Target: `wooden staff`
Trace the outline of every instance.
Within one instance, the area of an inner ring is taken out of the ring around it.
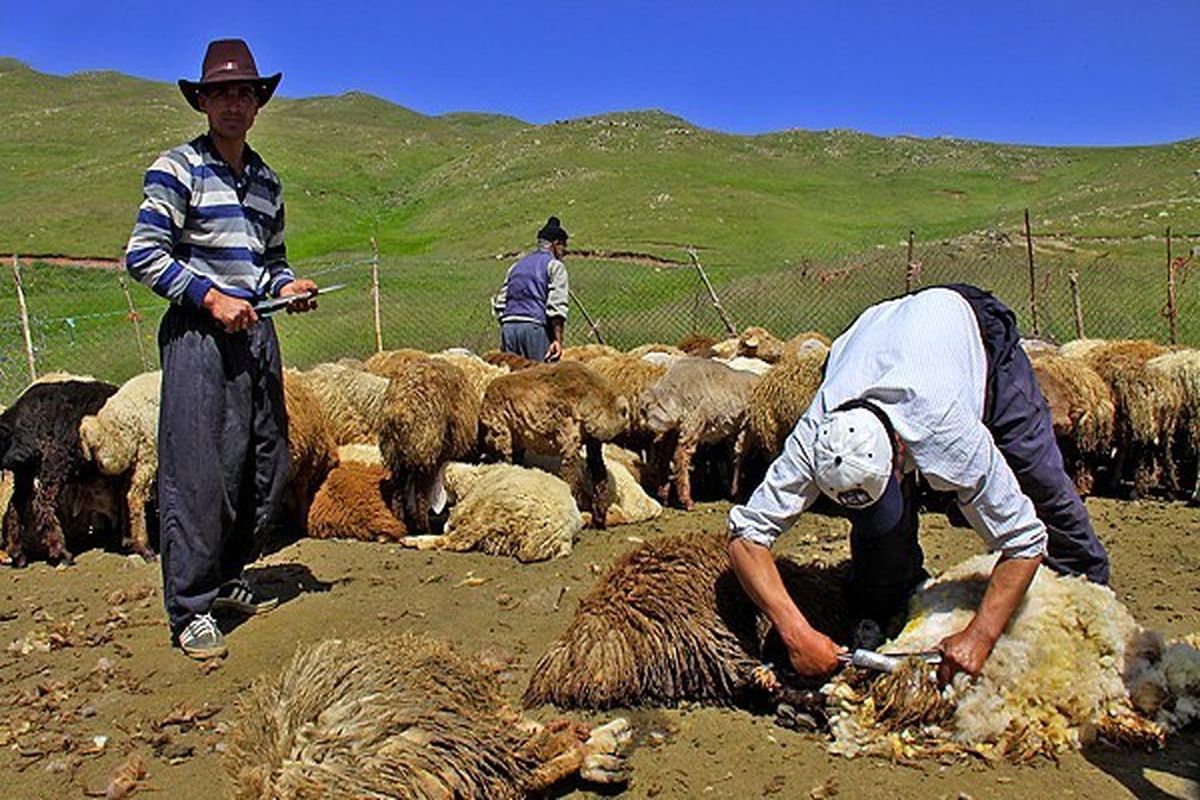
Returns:
[[[568,289],[569,298],[575,303],[584,317],[590,329],[591,333],[599,344],[605,344],[603,337],[600,331],[598,323],[591,317],[586,308],[573,290]]]
[[[730,336],[737,337],[736,327],[722,305],[710,282],[694,248],[689,247],[687,251],[708,293],[712,303]]]
[[[1176,266],[1172,258],[1172,236],[1171,229],[1168,225],[1166,232],[1167,287],[1167,313],[1169,324],[1170,343],[1174,346],[1177,342]]]
[[[141,323],[141,316],[135,307],[124,275],[118,271],[117,276],[120,287],[127,303],[128,311],[128,318],[133,324],[140,357],[144,371],[149,371],[152,367],[146,351]]]
[[[1031,325],[1033,336],[1040,336],[1038,316],[1036,290],[1036,277],[1029,211],[1026,207],[1024,211],[1024,221],[1029,271],[1030,301]]]
[[[1077,270],[1071,270],[1068,275],[1071,293],[1075,324],[1076,338],[1081,339],[1085,337],[1084,330],[1083,315]]]
[[[381,303],[379,279],[379,258],[377,240],[373,236],[370,240],[372,251],[372,263],[371,267],[372,277],[372,293],[373,315],[376,350],[377,353],[383,351],[383,346],[381,320]]]

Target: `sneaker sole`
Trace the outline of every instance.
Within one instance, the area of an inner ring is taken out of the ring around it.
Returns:
[[[195,660],[207,660],[215,658],[224,657],[227,653],[227,647],[223,644],[217,647],[209,648],[196,648],[185,646],[181,644],[180,647],[184,654]]]
[[[278,606],[278,599],[273,599],[256,604],[246,604],[227,598],[218,598],[213,601],[211,608],[214,612],[219,611],[233,612],[249,616],[260,615],[270,612]]]

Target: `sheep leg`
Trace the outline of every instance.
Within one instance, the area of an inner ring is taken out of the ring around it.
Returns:
[[[568,483],[577,506],[582,511],[595,511],[591,506],[591,496],[584,491],[584,465],[580,453],[583,446],[578,424],[567,425],[560,433],[557,441],[562,467],[562,477]],[[593,513],[593,524],[597,524],[596,515]]]
[[[673,476],[679,500],[685,510],[692,510],[695,504],[691,495],[691,487],[690,474],[692,460],[699,443],[699,432],[683,431],[680,435],[675,449],[672,466],[673,470]]]
[[[149,537],[145,519],[145,499],[140,494],[131,491],[126,497],[129,529],[128,537],[122,545],[148,561],[154,560],[155,554],[149,545]]]
[[[607,524],[607,516],[611,501],[606,467],[602,455],[602,443],[594,439],[590,439],[585,443],[586,455],[586,463],[592,486],[591,506],[594,526],[603,530]]]
[[[667,507],[669,502],[671,483],[671,455],[677,443],[678,437],[678,431],[672,431],[656,437],[648,449],[647,479],[652,487],[656,497],[663,506]]]
[[[48,561],[56,562],[73,563],[73,556],[65,546],[65,535],[57,511],[57,503],[60,486],[57,482],[49,485],[38,485],[42,483],[35,480],[32,506],[38,540],[45,546]]]
[[[28,563],[23,544],[23,533],[28,520],[30,496],[33,483],[20,473],[14,473],[14,491],[3,517],[4,548],[15,567],[23,567]]]
[[[747,445],[747,432],[744,425],[738,432],[733,449],[733,461],[731,483],[729,496],[731,500],[736,500],[740,491],[741,473]]]
[[[425,472],[417,472],[409,475],[405,487],[406,521],[410,531],[417,535],[424,535],[429,533],[429,502],[428,493],[432,483]]]

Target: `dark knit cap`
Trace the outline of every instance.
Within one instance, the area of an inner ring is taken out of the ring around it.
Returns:
[[[567,242],[568,238],[568,234],[566,230],[562,228],[559,219],[555,216],[550,216],[546,224],[538,232],[537,239],[552,242]]]

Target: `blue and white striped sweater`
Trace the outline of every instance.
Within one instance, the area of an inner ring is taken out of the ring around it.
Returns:
[[[285,214],[279,178],[248,145],[241,184],[205,135],[161,155],[147,171],[144,182],[144,197],[126,251],[126,267],[132,276],[172,302],[184,302],[199,307],[209,287],[251,301],[278,294],[280,289],[295,278],[287,263],[284,239]]]

